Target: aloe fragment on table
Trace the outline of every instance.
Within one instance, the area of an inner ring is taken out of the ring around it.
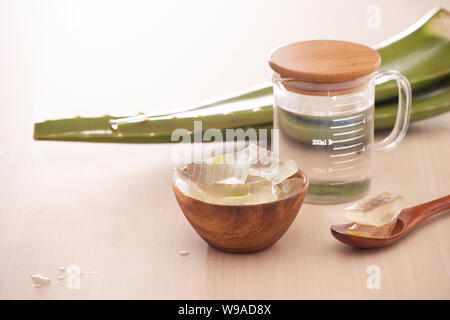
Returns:
[[[34,139],[41,140],[87,141],[96,142],[139,142],[143,143],[170,142],[172,131],[180,127],[192,132],[194,120],[202,120],[203,130],[214,128],[221,130],[229,128],[270,128],[272,124],[272,85],[268,83],[262,85],[202,103],[193,107],[188,107],[161,115],[147,115],[144,121],[120,125],[119,130],[112,130],[109,121],[120,117],[107,116],[91,118],[79,118],[51,120],[35,124]],[[449,102],[450,88],[447,84],[450,78],[450,37],[449,33],[450,13],[442,9],[435,9],[417,23],[414,31],[401,34],[394,39],[380,44],[377,48],[382,57],[382,68],[389,68],[398,70],[407,76],[413,88],[413,97],[411,117],[412,122],[441,114],[450,110]],[[393,126],[397,112],[397,88],[395,82],[389,82],[376,87],[375,129],[385,129]]]

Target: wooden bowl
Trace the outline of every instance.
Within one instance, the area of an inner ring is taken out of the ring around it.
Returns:
[[[182,211],[189,222],[199,235],[211,246],[222,251],[238,253],[256,252],[268,248],[284,235],[294,220],[302,204],[308,188],[309,180],[307,176],[303,171],[299,170],[293,177],[303,178],[304,184],[302,188],[292,195],[283,199],[267,203],[251,205],[225,205],[209,203],[190,197],[184,193],[172,182],[173,189],[177,200]]]

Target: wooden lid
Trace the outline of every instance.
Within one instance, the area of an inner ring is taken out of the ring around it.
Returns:
[[[269,59],[269,63],[272,69],[276,72],[283,78],[293,78],[304,82],[327,83],[334,83],[350,81],[367,75],[377,70],[381,62],[381,58],[377,51],[367,46],[351,42],[331,40],[314,40],[310,41],[296,42],[278,48],[271,52]]]

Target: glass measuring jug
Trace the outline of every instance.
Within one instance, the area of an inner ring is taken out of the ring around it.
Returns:
[[[358,76],[336,77],[337,73],[330,64],[337,63],[335,58],[323,62],[325,66],[325,82],[318,82],[319,77],[312,80],[310,75],[290,73],[271,64],[275,71],[273,75],[274,95],[274,127],[279,129],[279,152],[295,160],[300,168],[308,174],[310,183],[306,201],[312,203],[334,203],[355,200],[367,194],[370,188],[371,180],[370,171],[373,152],[387,151],[395,147],[405,135],[409,122],[411,99],[411,90],[408,80],[398,72],[393,70],[375,71],[379,64],[376,51],[362,45],[340,42],[345,47],[350,46],[350,54],[355,60],[359,57],[354,52],[369,52],[374,62],[363,72],[352,72]],[[394,79],[399,86],[399,107],[396,121],[392,132],[381,142],[374,144],[374,115],[375,85]],[[337,44],[333,42],[318,47],[326,51],[334,48]],[[349,62],[353,67],[352,71],[360,69]],[[272,53],[271,62],[275,60]],[[344,51],[343,56],[349,53]],[[334,81],[337,77],[340,81]]]

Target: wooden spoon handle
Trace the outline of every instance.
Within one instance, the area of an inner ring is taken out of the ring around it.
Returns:
[[[402,210],[399,217],[406,222],[407,226],[407,230],[413,227],[422,221],[440,212],[450,209],[450,194],[441,198],[415,206],[407,208]]]

